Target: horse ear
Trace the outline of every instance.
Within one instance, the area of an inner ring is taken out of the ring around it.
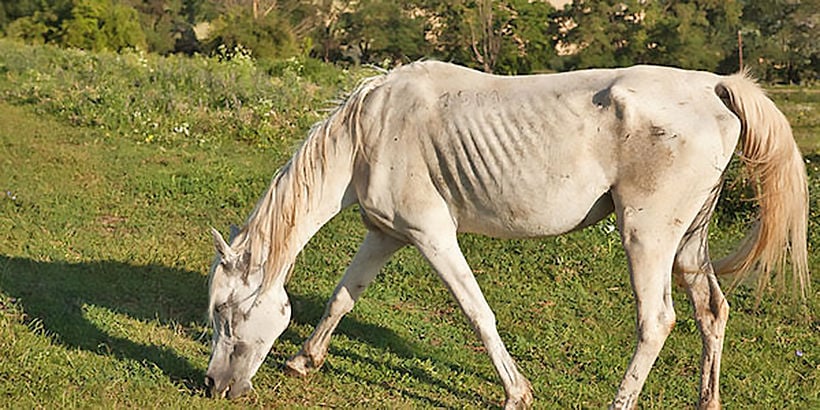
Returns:
[[[227,260],[231,259],[234,253],[230,247],[223,238],[221,234],[215,228],[211,228],[211,232],[213,236],[214,243],[216,250],[219,254],[223,260]]]

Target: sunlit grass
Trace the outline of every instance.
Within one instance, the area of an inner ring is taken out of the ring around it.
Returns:
[[[769,88],[769,93],[775,102],[788,118],[792,127],[796,139],[802,151],[806,154],[820,155],[820,135],[817,131],[820,127],[820,88],[792,87],[788,88]]]

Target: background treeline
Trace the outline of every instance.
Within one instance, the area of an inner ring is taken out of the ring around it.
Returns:
[[[386,66],[428,57],[450,61],[497,73],[527,73],[652,63],[723,72],[736,71],[739,64],[738,32],[743,36],[744,62],[762,81],[800,83],[816,81],[820,72],[818,31],[820,0],[576,0],[559,10],[543,0],[191,0],[0,0],[0,28],[6,36],[32,43],[48,43],[89,50],[137,49],[159,54],[194,53],[213,54],[235,49],[247,50],[258,61],[270,61],[293,57],[347,64],[374,64]]]

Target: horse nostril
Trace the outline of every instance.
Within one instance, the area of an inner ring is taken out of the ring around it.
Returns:
[[[207,390],[207,394],[212,397],[214,397],[213,396],[215,392],[213,391],[215,387],[215,380],[210,376],[206,376],[204,380],[204,383]]]

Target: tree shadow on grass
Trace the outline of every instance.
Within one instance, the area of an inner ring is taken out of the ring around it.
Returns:
[[[171,327],[181,326],[191,339],[199,338],[191,324],[203,322],[207,295],[207,278],[197,273],[155,265],[137,266],[111,261],[78,263],[56,262],[43,262],[0,255],[0,289],[8,296],[16,299],[26,315],[26,323],[38,322],[55,343],[121,359],[130,359],[142,363],[153,363],[174,382],[184,385],[194,394],[201,394],[204,371],[194,366],[168,346],[143,344],[109,334],[90,321],[84,311],[90,306],[103,308],[134,319],[148,321],[155,320],[163,325]]]

